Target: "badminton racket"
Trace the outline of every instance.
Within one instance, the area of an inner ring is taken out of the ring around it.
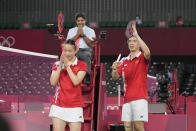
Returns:
[[[64,29],[64,17],[62,12],[61,10],[58,14],[58,30],[57,34],[56,34],[59,40],[63,40],[64,42],[65,38],[64,35],[62,33]]]

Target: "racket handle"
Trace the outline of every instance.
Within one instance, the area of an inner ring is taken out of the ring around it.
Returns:
[[[119,108],[121,105],[120,98],[121,98],[120,85],[118,87],[118,104]]]
[[[117,59],[117,62],[119,62],[121,57],[121,53],[120,53]]]

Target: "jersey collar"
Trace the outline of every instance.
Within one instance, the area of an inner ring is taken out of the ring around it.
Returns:
[[[79,64],[78,63],[78,61],[77,56],[75,60],[71,65],[72,66]],[[66,68],[65,67],[64,62],[62,65],[62,69]],[[60,63],[59,61],[58,63]]]
[[[135,56],[138,57],[141,55],[141,51]]]
[[[138,57],[137,58],[141,55],[142,52],[141,51],[134,57]],[[127,58],[129,61],[131,57],[130,53],[127,57]]]
[[[71,65],[73,66],[78,64],[78,60],[77,56],[75,60]]]

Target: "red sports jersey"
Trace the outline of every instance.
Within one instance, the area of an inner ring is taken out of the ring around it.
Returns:
[[[66,68],[65,68],[61,70],[60,75],[59,81],[57,86],[55,95],[52,101],[52,104],[62,107],[72,107],[70,108],[77,107],[83,107],[84,105],[82,97],[82,89],[81,87],[82,81],[79,85],[75,86],[74,85],[71,80],[67,72]],[[76,58],[75,62],[70,66],[70,67],[74,73],[75,74],[76,74],[80,71],[84,71],[87,72],[87,67],[86,63]],[[53,65],[52,70],[57,70],[57,68],[59,65],[59,61]]]
[[[125,97],[124,102],[126,103],[130,101],[141,99],[148,99],[147,82],[147,74],[149,62],[149,60],[146,60],[144,56],[144,53],[140,52],[139,52],[136,57],[131,60],[130,57],[130,56],[124,58],[120,61],[120,65],[117,70],[118,74],[122,75],[122,76],[124,80],[124,91]]]

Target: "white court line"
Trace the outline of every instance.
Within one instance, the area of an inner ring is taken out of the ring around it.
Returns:
[[[28,51],[16,49],[7,47],[0,46],[0,49],[3,50],[12,52],[17,53],[25,54],[30,55],[43,57],[54,58],[58,58],[58,56],[54,55],[45,54],[41,53],[39,53]]]

